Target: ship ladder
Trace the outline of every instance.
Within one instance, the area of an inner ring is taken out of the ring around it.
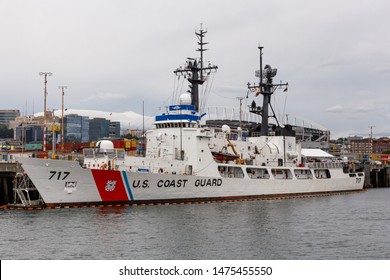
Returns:
[[[16,189],[16,192],[17,196],[15,196],[15,204],[20,204],[18,203],[20,201],[22,205],[26,207],[26,206],[30,206],[29,205],[27,198],[26,198],[22,189]],[[28,197],[28,192],[27,195]],[[19,198],[19,201],[18,200]]]
[[[16,185],[14,189],[14,196],[15,198],[14,205],[21,204],[26,207],[32,205],[29,193],[29,191],[35,189],[35,187],[28,176],[21,173],[16,174],[16,181],[15,183]]]

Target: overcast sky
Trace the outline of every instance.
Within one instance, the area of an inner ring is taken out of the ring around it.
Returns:
[[[185,62],[187,57],[196,57],[197,40],[193,32],[202,24],[208,31],[206,39],[209,44],[205,59],[218,66],[207,106],[239,106],[237,97],[245,97],[247,93],[246,83],[258,81],[253,72],[259,68],[259,42],[264,48],[263,62],[279,69],[275,80],[289,83],[289,92],[278,91],[273,102],[279,114],[298,115],[327,127],[334,137],[355,135],[368,136],[371,125],[375,135],[390,135],[390,1],[378,0],[343,1],[339,0],[313,1],[263,1],[259,0],[229,1],[199,0],[195,1],[119,0],[33,0],[0,0],[0,91],[2,99],[0,109],[19,109],[29,115],[43,110],[43,78],[37,74],[42,71],[52,72],[54,76],[48,77],[48,91],[47,108],[61,109],[61,95],[58,86],[66,84],[65,108],[85,109],[119,112],[133,111],[142,115],[142,102],[145,101],[145,115],[154,115],[160,106],[169,105],[175,84],[173,71]],[[253,98],[251,94],[244,105],[249,105]]]

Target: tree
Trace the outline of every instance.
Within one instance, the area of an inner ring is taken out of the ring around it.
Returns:
[[[14,133],[13,129],[8,129],[8,127],[6,125],[2,124],[0,124],[0,138],[4,139],[8,138],[12,138],[14,137]]]
[[[336,142],[338,144],[346,144],[348,140],[349,139],[341,137],[337,139]]]
[[[122,135],[121,138],[124,139],[122,138],[129,139],[134,139],[138,140],[139,138],[136,136],[131,135],[133,134],[124,134],[126,135]]]

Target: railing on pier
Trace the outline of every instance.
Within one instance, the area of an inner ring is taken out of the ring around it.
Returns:
[[[125,152],[124,150],[116,149],[105,149],[104,151],[100,149],[84,149],[84,156],[86,159],[97,158],[103,158],[108,157],[108,159],[123,159],[125,156]]]

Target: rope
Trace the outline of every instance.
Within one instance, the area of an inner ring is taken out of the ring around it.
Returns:
[[[176,78],[174,75],[173,93],[172,91],[172,105],[175,99],[176,87]],[[179,79],[179,75],[177,78]]]
[[[184,79],[182,79],[181,88],[180,87],[180,92],[178,92],[179,97],[180,96],[182,92],[184,83]]]
[[[209,80],[209,76],[206,76],[206,82],[205,86],[202,86],[202,92],[201,97],[200,108],[204,108],[206,102],[207,88],[208,90]]]
[[[283,109],[281,117],[282,123],[285,115],[285,114],[287,99],[287,93],[285,93],[284,103],[283,105]],[[273,94],[273,103],[276,109],[276,111],[281,112],[281,110],[280,110],[278,105],[279,105],[277,101],[276,96],[277,95]],[[277,120],[276,115],[274,111],[274,115]],[[276,88],[274,92],[279,88],[280,87]],[[271,107],[273,106],[270,103]],[[277,121],[278,123],[278,120]]]
[[[206,95],[204,101],[204,108],[205,106],[207,101],[210,95],[214,79],[215,75],[215,73],[213,73],[212,76],[211,80],[210,87],[208,87],[208,92],[206,92]]]
[[[211,90],[215,75],[212,73],[213,74],[211,80],[211,82],[209,82],[210,80],[208,75],[207,80],[206,86],[203,91],[203,96],[200,106],[203,110],[205,108],[207,100],[208,100]]]
[[[287,100],[287,92],[285,92],[285,98],[283,110],[283,118],[285,115],[286,106]]]
[[[209,164],[208,164],[202,169],[201,169],[194,172],[198,173],[208,168],[211,164],[215,162],[213,159],[212,162],[211,160]]]

